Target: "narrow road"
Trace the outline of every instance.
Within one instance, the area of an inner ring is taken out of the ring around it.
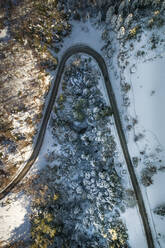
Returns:
[[[110,81],[108,72],[107,67],[104,60],[101,55],[91,48],[85,45],[75,45],[68,49],[63,56],[59,65],[56,77],[48,104],[46,110],[45,114],[43,118],[41,127],[39,131],[36,143],[34,146],[34,149],[28,161],[23,168],[16,176],[0,193],[0,199],[4,198],[23,178],[29,170],[35,161],[38,155],[41,148],[45,133],[47,125],[53,105],[57,94],[62,75],[64,71],[65,65],[68,58],[75,54],[79,53],[83,53],[87,54],[91,56],[95,59],[99,66],[102,72],[110,102],[112,109],[118,134],[123,152],[127,165],[133,187],[136,197],[144,228],[148,245],[148,248],[154,248],[154,243],[149,223],[142,195],[138,181],[136,177],[132,163],[128,149],[126,140],[122,126],[118,109],[115,97]]]

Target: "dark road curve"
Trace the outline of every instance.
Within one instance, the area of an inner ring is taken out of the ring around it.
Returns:
[[[149,223],[144,203],[142,195],[138,181],[136,177],[132,163],[128,149],[126,140],[122,126],[118,109],[114,93],[110,81],[108,72],[107,67],[104,60],[101,55],[91,48],[85,45],[79,44],[73,46],[66,50],[63,56],[59,65],[54,83],[48,104],[41,125],[33,151],[29,159],[23,168],[16,176],[0,193],[0,199],[4,198],[23,178],[29,170],[35,161],[38,155],[41,148],[45,133],[47,125],[54,102],[58,91],[58,87],[60,83],[64,70],[66,62],[68,58],[75,54],[80,53],[84,53],[93,57],[96,61],[101,70],[105,83],[108,95],[112,109],[118,134],[123,152],[127,165],[134,191],[136,196],[140,214],[141,216],[145,232],[146,238],[148,244],[148,248],[154,248],[154,243]]]

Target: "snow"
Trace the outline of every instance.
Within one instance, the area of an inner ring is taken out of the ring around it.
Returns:
[[[82,23],[74,21],[71,22],[72,28],[72,30],[71,34],[67,37],[66,38],[63,44],[63,46],[59,53],[58,54],[59,59],[60,59],[65,50],[70,47],[77,44],[85,44],[92,47],[94,49],[98,52],[100,52],[103,45],[104,44],[102,39],[101,38],[102,30],[96,30],[96,29],[92,23],[88,20],[86,23]]]
[[[144,63],[142,62],[138,64],[136,73],[131,75],[131,82],[132,82],[136,115],[140,124],[142,125],[144,129],[152,133],[159,141],[161,146],[165,149],[165,134],[164,130],[165,124],[165,118],[163,118],[165,100],[164,99],[165,85],[164,81],[165,77],[165,57],[163,58],[159,58],[154,61],[149,61]]]
[[[11,238],[13,237],[19,239],[19,235],[22,239],[25,235],[29,230],[30,225],[29,222],[27,214],[29,213],[29,208],[28,210],[29,204],[29,199],[23,194],[15,195],[17,194],[11,194],[9,198],[9,196],[5,198],[1,201],[0,210],[1,215],[0,216],[0,240],[2,241],[6,241]]]
[[[164,130],[165,124],[164,112],[165,100],[164,96],[165,88],[164,80],[165,76],[165,56],[161,45],[156,51],[151,50],[144,57],[138,58],[134,55],[146,44],[145,51],[149,50],[149,45],[146,45],[150,36],[151,38],[152,32],[144,33],[140,42],[137,42],[133,51],[126,47],[129,51],[129,64],[123,72],[119,67],[118,63],[119,43],[115,41],[114,46],[116,50],[111,61],[106,57],[106,61],[109,66],[109,73],[112,84],[117,100],[128,142],[128,146],[132,157],[135,156],[142,158],[136,170],[137,175],[140,181],[140,176],[141,170],[144,166],[145,162],[149,160],[159,166],[165,164],[165,159],[163,155],[165,147],[165,134]],[[165,176],[164,172],[158,172],[153,178],[154,183],[146,189],[141,186],[152,229],[156,242],[156,248],[163,248],[165,245],[165,237],[164,218],[156,215],[152,211],[155,207],[163,202],[165,198],[164,184]],[[10,238],[14,229],[19,227],[24,224],[28,226],[29,222],[26,217],[27,213],[28,200],[25,195],[21,195],[9,204],[0,208],[1,215],[0,220],[0,239],[5,240]],[[65,39],[63,46],[58,55],[58,59],[60,60],[65,50],[70,47],[76,44],[86,44],[90,46],[105,57],[101,49],[104,43],[101,38],[102,30],[96,30],[93,25],[89,21],[85,23],[72,22],[73,27],[71,35]],[[132,208],[127,208],[125,212],[120,214],[127,226],[129,234],[129,243],[132,248],[147,247],[144,231],[138,209],[136,207]],[[45,135],[43,144],[38,158],[28,175],[33,174],[44,167],[46,155],[54,149],[51,131],[47,129]],[[126,175],[123,176],[123,182],[126,188],[132,188],[121,150],[119,149],[115,159],[117,166],[118,173],[122,173],[123,169],[126,170]],[[123,106],[122,95],[120,89],[120,79],[122,78],[131,84],[131,91],[128,93],[130,102],[129,107]],[[130,132],[126,131],[126,125],[134,118],[138,118],[138,123]],[[139,133],[143,133],[144,137],[135,143],[134,136]],[[139,155],[144,149],[145,155]],[[10,198],[14,199],[14,194],[10,194]],[[7,200],[7,196],[1,203]],[[125,116],[129,117],[127,122]],[[117,139],[117,134],[114,135]],[[121,169],[119,164],[122,164]],[[119,141],[117,143],[119,147]]]
[[[164,171],[163,173],[158,172],[155,176],[154,174],[154,184],[151,185],[147,190],[148,199],[150,203],[150,206],[151,210],[152,210],[163,203],[165,203],[165,196],[164,185],[165,175]],[[157,238],[160,243],[160,247],[164,247],[165,241],[165,234],[164,225],[165,217],[162,217],[155,214],[153,214],[152,217],[155,224],[155,228],[158,235]]]
[[[137,208],[133,207],[135,208],[127,208],[126,212],[121,215],[122,217],[123,220],[124,218],[127,228],[128,228],[129,238],[129,243],[130,247],[135,248],[141,247],[146,248],[148,247],[147,244],[145,237],[144,231],[145,230],[141,229],[142,223],[140,223],[139,213]]]
[[[0,33],[0,38],[5,38],[5,37],[7,34],[7,28],[3,29],[2,29]]]
[[[0,40],[6,41],[8,38],[8,28],[6,27],[0,31]]]
[[[148,191],[148,195],[150,202],[152,199],[152,203],[151,208],[154,209],[158,205],[165,201],[165,191],[161,189],[165,188],[164,187],[164,185],[165,173],[161,173],[159,172],[155,175],[154,176],[154,184],[153,184],[148,188],[147,193]]]
[[[141,170],[149,165],[155,166],[158,170],[162,166],[164,166],[165,160],[165,134],[164,129],[165,123],[164,112],[165,100],[164,96],[165,88],[164,80],[165,76],[165,59],[164,48],[165,44],[161,42],[164,37],[164,27],[160,30],[154,30],[143,32],[140,41],[128,41],[125,46],[120,45],[120,52],[125,52],[126,55],[123,63],[119,56],[119,62],[120,68],[114,67],[118,71],[119,79],[116,77],[116,85],[118,85],[115,89],[116,96],[120,95],[127,96],[129,99],[130,104],[128,106],[124,106],[123,102],[117,99],[118,105],[121,112],[122,121],[126,136],[131,157],[138,157],[139,163],[135,171],[139,181],[148,215],[149,220],[155,242],[155,247],[163,248],[165,245],[165,238],[164,217],[160,217],[153,213],[154,208],[163,203],[165,198],[164,187],[165,173],[159,171],[152,178],[153,184],[146,188],[141,183]],[[131,90],[126,94],[121,92],[119,85],[124,82],[131,84]],[[153,49],[151,49],[151,38],[153,35],[158,37],[160,43]],[[142,56],[137,56],[138,51],[143,51],[146,53]],[[131,124],[132,128],[129,132],[126,128],[128,124]],[[137,119],[137,124],[133,126],[132,123],[133,119]],[[126,64],[126,60],[128,63],[124,70],[120,67]],[[130,43],[133,43],[134,47],[130,50]],[[139,136],[139,139],[134,139]],[[114,75],[113,78],[115,80]]]
[[[100,71],[101,76],[99,80],[99,84],[98,87],[102,93],[103,96],[108,106],[109,104],[110,106],[110,103],[108,95],[105,84],[104,82],[103,84],[104,80],[100,70],[99,69],[98,67],[99,72]]]
[[[47,154],[52,153],[50,152],[58,150],[58,147],[55,147],[54,144],[54,140],[52,136],[52,134],[50,128],[46,128],[48,129],[46,130],[44,139],[43,144],[40,151],[39,155],[29,174],[35,174],[33,173],[37,172],[42,169],[46,166],[46,162]]]

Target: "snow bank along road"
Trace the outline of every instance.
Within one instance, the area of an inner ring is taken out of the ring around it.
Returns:
[[[53,105],[58,91],[58,87],[60,83],[63,72],[64,72],[65,64],[69,57],[77,53],[85,53],[91,56],[95,59],[99,66],[102,72],[104,79],[108,95],[112,109],[118,134],[123,152],[127,165],[130,176],[135,193],[139,209],[143,223],[147,241],[149,248],[154,248],[154,243],[146,211],[142,195],[133,167],[131,159],[129,153],[125,136],[122,127],[118,109],[117,106],[115,97],[110,81],[107,68],[104,60],[101,55],[91,48],[85,45],[76,45],[71,47],[67,50],[63,56],[59,65],[56,77],[48,104],[42,122],[34,149],[28,161],[23,168],[15,177],[0,193],[0,199],[4,198],[13,188],[15,186],[19,183],[29,170],[35,161],[39,153],[44,137],[47,125]]]

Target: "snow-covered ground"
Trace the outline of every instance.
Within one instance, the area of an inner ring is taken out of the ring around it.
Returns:
[[[165,231],[164,227],[165,221],[164,217],[159,216],[153,213],[154,208],[164,203],[165,193],[163,189],[165,177],[164,170],[161,170],[165,163],[165,135],[164,128],[165,124],[164,111],[165,100],[164,96],[165,88],[164,80],[165,76],[165,41],[164,39],[165,31],[164,27],[159,30],[155,29],[142,32],[140,40],[132,40],[128,41],[124,44],[120,43],[119,50],[113,60],[112,71],[110,72],[111,80],[115,90],[118,104],[121,114],[123,125],[127,139],[129,150],[131,157],[135,159],[135,171],[139,180],[149,218],[150,223],[155,241],[155,246],[163,248],[165,244]],[[151,178],[152,184],[147,187],[142,184],[142,174],[145,169],[150,167],[154,169],[153,175],[151,172]],[[129,84],[131,88],[127,92],[123,92],[120,85],[125,83]],[[155,44],[155,39],[158,42]]]
[[[158,169],[162,166],[164,166],[165,160],[164,152],[165,146],[165,131],[164,133],[165,120],[164,116],[165,112],[164,108],[165,104],[164,91],[165,93],[165,86],[164,82],[165,76],[165,56],[161,58],[158,57],[152,60],[146,61],[140,61],[136,66],[136,72],[130,75],[130,77],[132,88],[132,97],[135,99],[130,104],[134,109],[138,123],[134,130],[135,134],[141,133],[143,136],[141,140],[137,141],[137,148],[133,152],[133,156],[136,154],[139,158],[139,152],[144,152],[144,156],[140,156],[141,160],[137,169],[137,174],[140,180],[141,171],[147,163],[154,166]],[[146,205],[150,204],[150,211],[151,217],[150,221],[153,222],[156,232],[156,237],[162,248],[164,247],[165,243],[165,232],[164,225],[162,226],[164,221],[164,217],[157,216],[153,213],[153,209],[159,205],[164,203],[165,196],[164,185],[165,177],[165,173],[160,171],[152,177],[153,183],[152,185],[144,189],[146,197]],[[130,142],[130,146],[132,146],[132,142]],[[161,53],[162,57],[164,55]]]
[[[6,197],[6,199],[2,200],[0,204],[0,240],[5,242],[7,243],[8,239],[9,241],[11,237],[17,237],[17,239],[23,239],[28,236],[26,236],[26,235],[30,229],[29,218],[30,209],[29,206],[29,198],[25,195],[21,193],[20,194],[16,194],[12,193],[14,194],[10,194],[10,197]]]
[[[130,45],[133,41],[128,41],[125,46],[119,45],[119,42],[114,41],[114,47],[115,51],[111,60],[106,57],[106,61],[109,66],[110,79],[116,95],[126,135],[131,156],[138,158],[138,165],[135,169],[140,183],[142,169],[151,164],[159,168],[165,164],[165,158],[164,154],[165,144],[165,135],[164,128],[165,124],[164,111],[165,100],[164,96],[165,86],[164,82],[165,74],[165,56],[164,52],[165,48],[165,43],[159,44],[156,49],[151,49],[151,44],[148,39],[151,39],[153,30],[143,33],[140,42],[134,41],[134,47],[131,51]],[[153,213],[153,209],[163,202],[165,198],[165,194],[163,188],[165,177],[165,173],[157,169],[157,173],[152,177],[153,183],[148,187],[144,187],[141,183],[141,187],[148,212],[151,225],[155,241],[155,248],[165,247],[165,231],[164,227],[165,217],[161,217]],[[28,203],[26,197],[21,195],[14,199],[14,195],[11,194],[1,201],[0,218],[0,239],[6,240],[12,236],[12,231],[20,226],[23,227],[23,223],[30,223],[26,215],[28,211]],[[104,56],[106,55],[101,49],[105,42],[101,39],[102,29],[96,29],[90,22],[82,24],[73,22],[73,31],[69,37],[67,37],[59,54],[59,60],[66,49],[75,44],[81,43],[89,45]],[[122,214],[122,218],[125,222],[127,226],[129,235],[129,243],[132,248],[147,247],[144,232],[138,210],[136,204],[133,208],[128,208]],[[53,142],[50,130],[47,129],[40,154],[35,164],[30,171],[29,175],[41,169],[45,161],[47,155],[52,149]],[[118,155],[116,159],[117,171],[122,174],[123,184],[127,188],[132,188],[124,160],[119,147]],[[119,52],[125,51],[128,56],[123,62],[129,62],[125,69],[121,69],[120,58]],[[121,82],[127,82],[132,86],[128,93],[121,92]],[[164,38],[165,29],[159,31],[158,35],[160,40]],[[8,198],[12,199],[12,203],[4,207],[1,202],[6,202]],[[129,104],[128,106],[124,106],[123,99],[127,95]],[[138,50],[144,50],[145,54],[137,56]],[[131,125],[131,129],[128,131],[128,125]],[[134,120],[139,121],[133,125]],[[27,224],[26,232],[29,227]]]

